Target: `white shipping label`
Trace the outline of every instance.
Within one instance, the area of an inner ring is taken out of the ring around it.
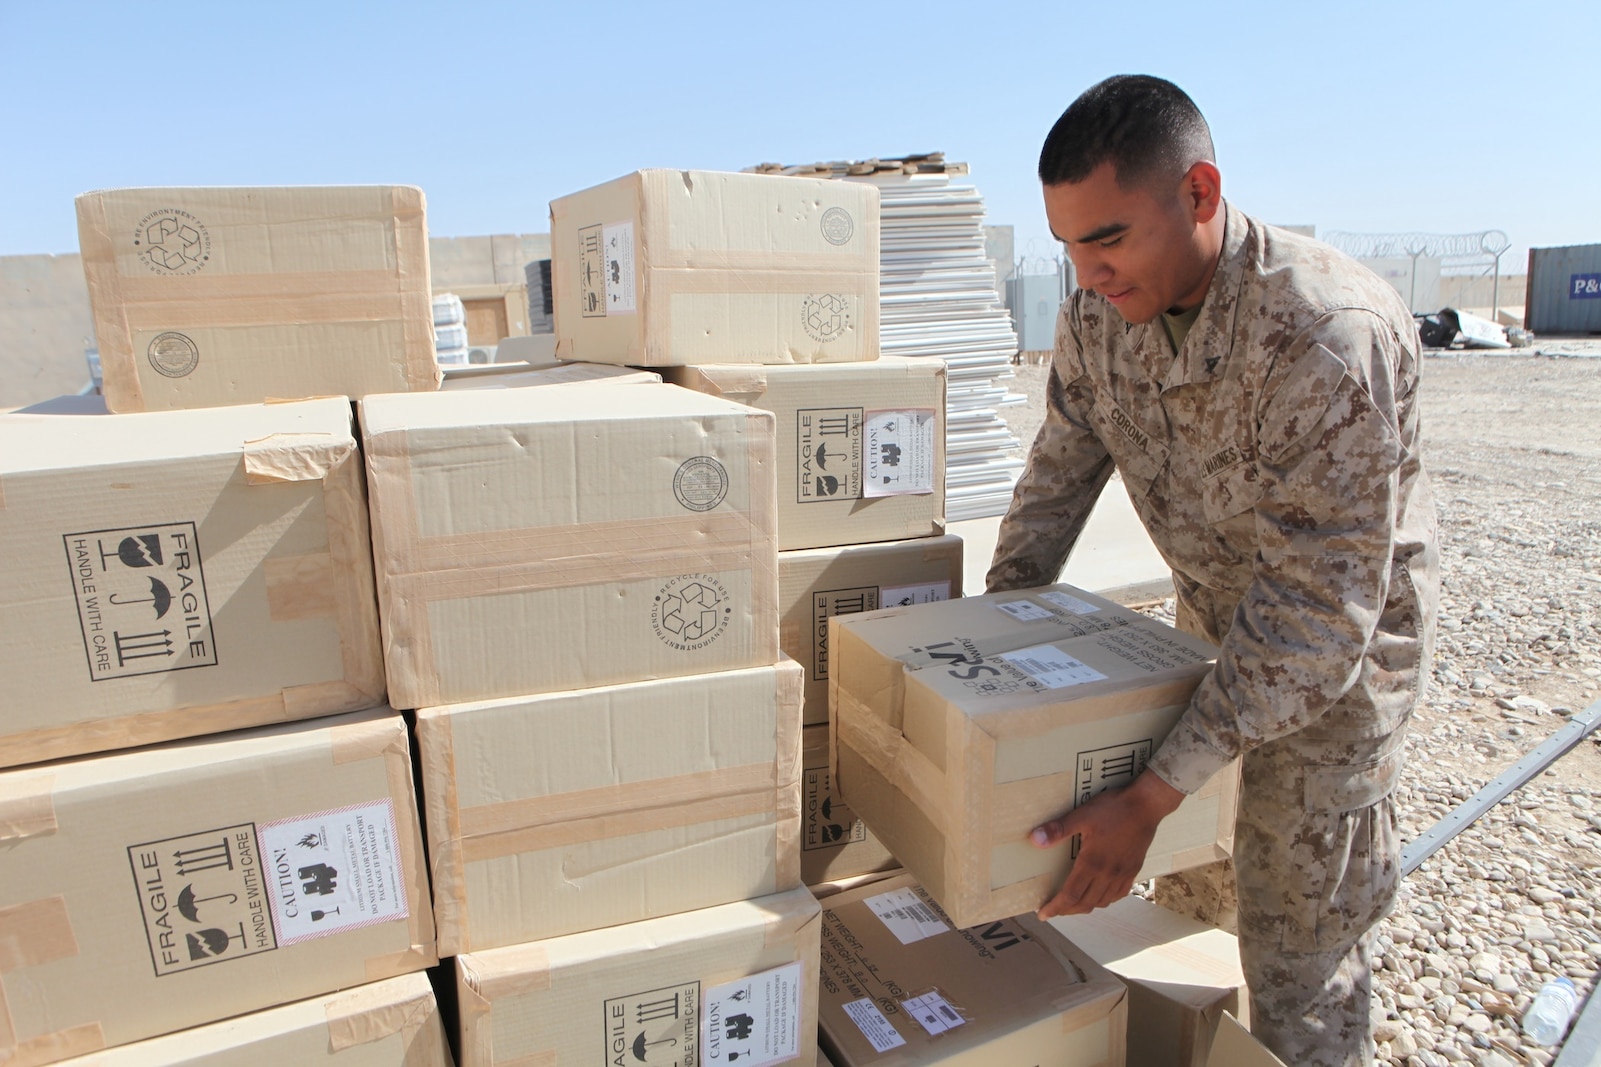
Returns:
[[[946,601],[950,599],[950,581],[932,583],[879,588],[879,607],[907,606]]]
[[[908,1014],[919,1022],[930,1036],[934,1036],[962,1025],[967,1021],[936,991],[931,992],[901,1002]]]
[[[936,422],[934,409],[910,409],[891,411],[869,411],[865,415],[863,496],[870,498],[914,494],[931,494],[934,489],[935,434]]]
[[[744,1067],[762,1067],[795,1059],[799,1054],[801,1027],[801,988],[804,981],[803,964],[799,961],[711,988],[704,997],[702,1016],[702,1064],[732,1063]]]
[[[409,912],[392,800],[385,800],[311,814],[258,826],[260,851],[271,887],[272,914],[279,946],[405,917]]]
[[[1047,590],[1036,594],[1042,599],[1047,601],[1076,615],[1084,615],[1094,613],[1102,609],[1095,605],[1061,591]]]
[[[998,603],[994,606],[1004,613],[1022,622],[1031,622],[1051,619],[1055,616],[1048,610],[1026,600]]]
[[[1105,679],[1106,675],[1090,667],[1052,645],[1041,645],[1002,654],[998,657],[1013,664],[1047,688],[1062,688]]]
[[[904,887],[866,899],[865,903],[902,944],[910,944],[946,932],[951,929],[912,889]]]
[[[606,305],[606,315],[636,312],[635,281],[634,229],[632,221],[603,226],[603,241]]]
[[[883,1015],[871,999],[864,998],[843,1004],[843,1009],[847,1015],[873,1046],[876,1052],[883,1053],[906,1044],[905,1040]]]

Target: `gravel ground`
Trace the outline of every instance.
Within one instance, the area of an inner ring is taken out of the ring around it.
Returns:
[[[1443,566],[1442,621],[1432,688],[1411,729],[1407,767],[1399,792],[1404,840],[1416,837],[1601,695],[1601,359],[1452,356],[1427,358],[1424,377],[1425,449],[1439,507]],[[1551,1063],[1560,1048],[1538,1048],[1523,1037],[1517,1023],[1541,983],[1561,973],[1573,978],[1582,999],[1594,987],[1601,954],[1601,747],[1588,741],[1446,845],[1404,883],[1394,914],[1381,927],[1375,1019],[1382,1063],[1420,1067],[1462,1063],[1491,1067]],[[1042,416],[1045,367],[1023,365],[1013,388],[1031,400],[1004,413],[1023,441],[1031,440]]]

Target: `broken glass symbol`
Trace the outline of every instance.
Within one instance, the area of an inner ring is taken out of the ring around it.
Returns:
[[[242,922],[237,935],[228,935],[225,931],[215,928],[207,928],[185,934],[190,960],[198,960],[219,956],[226,952],[230,941],[238,939],[243,947],[245,937]]]
[[[838,479],[830,475],[821,475],[816,478],[816,491],[819,496],[832,496],[838,494],[840,486]]]
[[[104,550],[104,542],[98,542],[103,569],[106,569],[106,560],[114,555],[126,566],[132,568],[158,567],[164,565],[160,534],[126,536],[119,543],[115,553],[109,553]]]

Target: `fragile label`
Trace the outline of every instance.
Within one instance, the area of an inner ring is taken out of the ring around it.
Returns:
[[[804,977],[803,965],[799,961],[706,990],[702,1015],[702,1064],[732,1063],[745,1067],[764,1067],[797,1058],[800,1048],[802,988]]]
[[[276,949],[277,944],[268,898],[270,873],[262,861],[254,824],[246,823],[129,846],[127,851],[144,920],[155,975],[161,976]]]
[[[1101,609],[1097,606],[1064,592],[1053,590],[1046,590],[1036,594],[1042,599],[1075,615],[1083,615],[1095,613]]]
[[[74,589],[91,681],[97,681],[217,665],[218,660],[197,532],[194,522],[177,522],[70,534],[63,537]]]
[[[797,444],[796,503],[857,499],[862,497],[862,444],[864,412],[862,408],[840,408],[801,409],[797,413]]]
[[[803,850],[814,850],[842,846],[848,843],[866,841],[866,827],[845,804],[832,794],[830,773],[827,768],[814,768],[803,771],[805,814],[802,845]]]
[[[994,606],[1002,612],[1019,621],[1030,622],[1046,620],[1054,618],[1053,613],[1029,601],[1023,600],[998,603]]]
[[[636,309],[635,294],[634,229],[631,221],[604,226],[601,231],[604,263],[605,313],[610,315],[635,313]]]
[[[698,980],[606,999],[603,1008],[608,1063],[642,1064],[646,1067],[699,1067],[700,1011],[700,985]]]
[[[904,946],[951,930],[950,926],[910,888],[904,887],[865,899],[865,903]]]
[[[876,610],[880,605],[879,590],[875,585],[817,592],[813,593],[813,651],[811,676],[815,682],[829,679],[829,632],[828,619],[834,616]]]
[[[928,494],[933,492],[935,475],[935,414],[932,408],[866,412],[865,424],[863,495],[870,498],[898,495]]]
[[[1154,748],[1153,739],[1141,739],[1132,742],[1080,752],[1075,763],[1076,777],[1075,807],[1087,801],[1104,790],[1129,785],[1145,769]]]
[[[1106,675],[1090,667],[1052,645],[1041,645],[1001,654],[999,658],[1019,668],[1044,687],[1051,689],[1062,688],[1105,679]]]
[[[408,905],[392,799],[325,811],[262,825],[258,831],[261,851],[272,880],[272,914],[279,944],[284,945],[406,917]]]
[[[879,602],[882,607],[902,607],[950,600],[951,583],[948,581],[887,587],[880,588]]]
[[[908,1015],[916,1020],[931,1037],[963,1025],[967,1021],[936,991],[932,991],[901,1002]]]
[[[882,1013],[870,998],[864,998],[845,1003],[842,1009],[879,1054],[907,1044],[905,1040]]]
[[[606,270],[604,247],[604,227],[598,224],[579,229],[578,279],[581,314],[585,317],[604,317],[607,313]]]

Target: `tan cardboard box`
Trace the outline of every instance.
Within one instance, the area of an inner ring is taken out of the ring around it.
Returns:
[[[808,725],[828,723],[829,635],[828,619],[834,616],[956,598],[962,596],[963,548],[960,537],[948,535],[904,541],[779,553],[780,648],[803,666],[806,671],[804,721]]]
[[[452,391],[513,388],[566,384],[582,384],[597,381],[634,384],[659,384],[663,379],[659,373],[606,364],[574,362],[532,368],[526,364],[470,366],[446,370],[441,390]]]
[[[0,573],[0,667],[5,715],[0,720],[0,767],[368,707],[385,699],[363,473],[346,400],[335,398],[297,403],[127,415],[0,415],[0,544],[6,545],[7,565]]]
[[[905,868],[895,867],[887,870],[829,880],[813,884],[807,887],[819,901],[835,895],[891,878],[906,876]]]
[[[0,773],[0,946],[0,1021],[0,1061],[14,1067],[42,1064],[425,968],[436,962],[432,919],[404,720],[383,707],[307,724],[289,724]]]
[[[580,389],[520,389],[369,397],[360,404],[370,481],[374,545],[391,703],[420,707],[770,665],[778,660],[772,414],[679,388],[595,383]]]
[[[329,1063],[337,1067],[452,1067],[453,1062],[433,990],[425,974],[410,974],[63,1061],[63,1067],[296,1067],[303,1064]]]
[[[440,379],[434,349],[427,235],[422,191],[410,186],[352,186],[344,187],[194,188],[121,189],[88,193],[77,198],[80,241],[102,363],[104,392],[111,411],[124,412],[256,403],[271,399],[437,389]]]
[[[1204,1067],[1221,1019],[1226,1012],[1243,1017],[1249,1008],[1236,937],[1132,895],[1089,914],[1050,919],[1053,928],[1124,981],[1129,989],[1128,1067]]]
[[[819,1048],[817,1054],[816,1063],[817,1067],[834,1067],[834,1065],[823,1050]]]
[[[827,898],[822,915],[820,1041],[838,1067],[1031,1065],[1035,1067],[1123,1067],[1127,1016],[1124,985],[1046,924],[1027,915],[960,930],[915,880],[905,876]]]
[[[1038,849],[1027,839],[1032,828],[1100,792],[1133,781],[1183,711],[1196,685],[1210,668],[1214,647],[1072,586],[1057,586],[832,618],[830,622],[834,788],[892,853],[918,878],[959,924],[971,925],[1038,909],[1059,887],[1071,862],[1069,847]],[[1231,853],[1238,779],[1236,763],[1188,798],[1160,825],[1138,879],[1213,861]]]
[[[804,888],[644,922],[456,957],[463,1066],[620,1063],[681,1067],[750,1067],[814,1059],[817,1039],[818,1001],[819,905]]]
[[[879,193],[872,185],[817,179],[704,171],[644,170],[551,202],[553,308],[559,358],[655,367],[691,363],[810,363],[873,360],[879,353]]]
[[[1219,1024],[1210,1054],[1206,1061],[1206,1067],[1287,1067],[1282,1061],[1252,1036],[1248,1030],[1231,1015],[1225,1013]]]
[[[800,885],[800,667],[786,659],[776,666],[420,710],[417,731],[441,955],[447,956],[633,922],[787,890]]]
[[[934,536],[944,532],[945,365],[941,359],[885,358],[868,363],[788,366],[717,365],[665,368],[663,374],[673,383],[774,412],[777,420],[779,487],[779,549],[788,550]]]
[[[800,867],[802,879],[807,886],[897,868],[899,863],[832,790],[829,766],[829,726],[824,724],[805,728],[802,732]]]

